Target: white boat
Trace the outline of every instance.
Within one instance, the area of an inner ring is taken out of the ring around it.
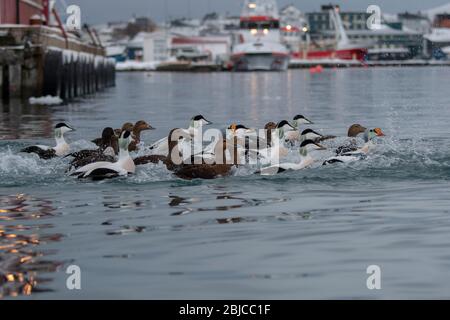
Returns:
[[[281,42],[280,26],[279,19],[278,8],[275,0],[246,0],[243,9],[240,20],[239,44],[234,46],[231,57],[234,70],[241,71],[282,71],[287,70],[290,56],[288,50]]]

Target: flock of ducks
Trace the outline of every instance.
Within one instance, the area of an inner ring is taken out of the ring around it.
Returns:
[[[325,140],[335,139],[335,136],[325,136],[309,128],[300,128],[314,123],[301,115],[295,116],[292,121],[268,122],[261,133],[240,124],[234,124],[214,135],[209,145],[205,147],[203,140],[203,127],[212,124],[201,115],[192,117],[188,129],[173,128],[167,136],[157,141],[148,147],[142,147],[141,132],[155,129],[143,120],[134,123],[125,123],[119,130],[108,127],[103,130],[101,137],[91,141],[98,147],[96,149],[84,150],[71,153],[70,146],[63,136],[75,129],[64,123],[57,124],[54,131],[56,144],[54,147],[37,145],[24,148],[21,152],[37,154],[41,159],[51,159],[57,157],[71,159],[68,173],[79,178],[88,178],[99,180],[134,174],[137,166],[161,163],[177,177],[188,180],[197,179],[213,179],[230,175],[235,168],[253,163],[258,164],[258,172],[262,175],[273,175],[288,171],[303,170],[316,162],[311,152],[328,149],[321,144]],[[348,131],[349,141],[335,150],[335,155],[324,161],[322,165],[331,165],[364,159],[371,149],[373,138],[385,136],[380,128],[368,129],[359,124],[353,124]],[[299,162],[282,162],[293,152],[299,155]],[[131,154],[140,150],[147,155],[132,158]]]

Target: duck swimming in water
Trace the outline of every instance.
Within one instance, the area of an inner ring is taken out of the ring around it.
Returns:
[[[70,170],[74,169],[79,168],[88,164],[101,161],[113,162],[115,161],[115,157],[118,153],[118,140],[113,129],[108,127],[103,130],[102,134],[102,138],[99,144],[99,148],[94,150],[83,150],[69,154],[64,157],[74,157],[70,164]]]
[[[75,131],[76,130],[64,123],[58,123],[55,127],[54,131],[56,146],[52,147],[40,145],[31,146],[23,149],[19,152],[30,153],[34,153],[38,155],[41,159],[45,159],[47,160],[56,157],[60,157],[65,155],[70,152],[70,147],[67,143],[64,138],[64,134],[71,131]]]
[[[134,126],[132,123],[128,122],[127,122],[123,124],[122,128],[113,130],[114,134],[116,137],[118,139],[123,131],[132,131]],[[102,133],[102,137],[92,140],[91,142],[95,144],[100,148],[104,140],[103,134]],[[118,152],[118,148],[116,152],[116,153]],[[109,136],[109,133],[108,134]]]
[[[356,139],[351,139],[351,140],[348,144],[344,145],[341,146],[336,149],[336,155],[340,155],[346,153],[355,151],[358,149],[358,145]],[[359,124],[354,124],[348,128],[348,137],[351,138],[355,138],[359,135],[365,133],[368,129],[364,127]]]
[[[133,174],[135,171],[135,165],[132,159],[129,154],[128,147],[132,140],[132,136],[130,131],[123,131],[119,140],[119,156],[117,161],[113,163],[109,162],[102,161],[89,164],[78,169],[71,174],[71,176],[76,176],[79,178],[91,178],[94,180],[99,180],[112,178],[120,176],[125,176],[129,174]]]
[[[133,140],[130,144],[129,146],[129,150],[130,152],[139,150],[138,145],[141,141],[141,133],[144,131],[151,130],[155,130],[155,128],[154,128],[145,121],[144,120],[140,120],[134,125],[132,130]]]
[[[299,141],[298,140],[301,134],[300,129],[301,125],[308,124],[314,124],[314,123],[302,115],[296,115],[293,119],[292,125],[296,129],[286,133],[285,138],[286,142],[290,142],[292,144],[296,144],[294,143]]]
[[[203,126],[212,124],[212,122],[208,121],[201,115],[197,115],[192,117],[188,129],[182,129],[188,134],[189,138],[187,137],[183,140],[187,142],[191,139],[196,139],[201,138],[199,133],[201,132]],[[149,149],[153,154],[158,155],[168,156],[168,137],[164,137],[151,145]]]
[[[385,135],[379,127],[374,129],[367,129],[364,134],[364,139],[365,143],[363,147],[359,148],[353,149],[347,152],[339,154],[336,156],[324,161],[323,165],[328,165],[338,163],[346,163],[356,161],[362,159],[364,159],[369,152],[373,144],[372,140],[377,137],[381,137]]]
[[[276,129],[269,132],[271,145],[269,148],[258,150],[251,150],[257,153],[258,157],[263,164],[267,164],[278,163],[280,159],[281,159],[287,156],[290,150],[284,146],[285,134],[290,132],[295,129],[287,120],[283,120],[277,124]]]
[[[299,151],[301,160],[299,163],[283,163],[274,165],[261,169],[260,172],[261,175],[275,175],[287,171],[295,171],[304,169],[312,165],[315,161],[310,154],[311,151],[316,150],[326,150],[326,148],[318,143],[312,140],[306,140],[301,143]]]
[[[117,155],[118,151],[118,140],[113,129],[110,127],[106,127],[102,132],[102,137],[98,141],[98,149],[89,149],[83,150],[66,155],[65,157],[72,157],[77,160],[95,155],[103,152],[106,148],[111,147]]]
[[[237,146],[237,137],[233,137],[234,143],[232,152],[233,156],[233,160],[230,164],[227,160],[226,152],[228,148],[230,143],[225,139],[221,141],[216,144],[216,149],[215,153],[216,157],[215,162],[210,164],[184,164],[179,166],[174,170],[174,174],[178,177],[185,180],[202,179],[214,179],[227,176],[231,174],[233,168],[237,165],[238,161]]]

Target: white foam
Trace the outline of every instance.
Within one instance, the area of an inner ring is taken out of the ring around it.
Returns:
[[[28,175],[32,174],[47,175],[53,173],[53,167],[40,165],[41,160],[35,155],[29,155],[15,154],[10,150],[0,153],[0,174]]]

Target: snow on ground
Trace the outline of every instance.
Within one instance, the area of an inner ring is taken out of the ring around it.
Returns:
[[[56,97],[48,95],[49,96],[37,97],[33,97],[29,98],[29,102],[30,104],[49,105],[58,105],[62,103],[63,101],[60,97]]]
[[[157,62],[150,62],[130,61],[127,61],[123,62],[118,62],[116,65],[116,70],[119,71],[149,71],[156,70],[157,66],[161,63]]]

